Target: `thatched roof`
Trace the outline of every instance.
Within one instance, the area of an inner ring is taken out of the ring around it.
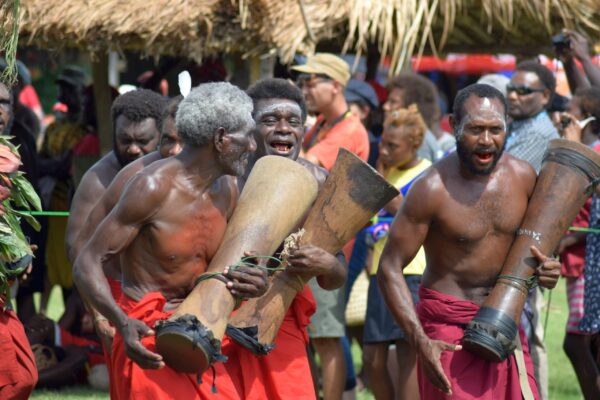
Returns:
[[[257,54],[276,52],[285,61],[290,61],[296,52],[309,53],[314,51],[317,44],[325,40],[332,41],[345,51],[364,51],[369,42],[377,43],[382,56],[389,56],[395,69],[404,64],[412,54],[424,49],[454,48],[459,47],[481,51],[535,47],[548,42],[551,34],[564,27],[597,32],[600,28],[600,8],[596,0],[297,0],[21,0],[20,40],[48,47],[77,46],[94,52],[109,49],[138,49],[150,55],[173,54],[197,57],[219,51],[234,51]],[[0,15],[0,29],[4,28],[7,20],[6,15]]]

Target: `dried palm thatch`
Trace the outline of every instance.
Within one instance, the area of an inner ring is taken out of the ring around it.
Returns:
[[[496,48],[532,44],[539,48],[540,43],[548,43],[550,35],[564,27],[597,32],[600,28],[600,6],[598,0],[366,0],[239,0],[249,27],[258,30],[262,38],[276,50],[283,59],[289,61],[297,51],[312,52],[319,40],[344,37],[343,51],[353,50],[359,53],[365,51],[369,42],[376,43],[382,56],[390,56],[392,73],[398,72],[415,53],[420,54],[426,48],[435,51],[447,45],[456,45],[481,51],[491,44]]]
[[[198,58],[207,53],[236,51],[248,54],[276,53],[288,63],[297,52],[312,53],[319,42],[332,41],[343,51],[364,52],[370,42],[377,44],[381,55],[390,58],[394,74],[416,53],[444,48],[500,49],[510,45],[533,46],[548,42],[550,34],[565,26],[597,33],[600,29],[600,6],[596,0],[221,0],[21,0],[21,35],[28,41],[47,46],[79,46],[94,52],[109,49],[138,49],[150,55],[175,54]],[[0,8],[0,28],[5,33],[9,19],[6,8]]]
[[[150,55],[169,54],[179,54],[194,57],[199,56],[207,52],[220,50],[227,45],[221,41],[236,40],[230,36],[221,34],[220,39],[213,36],[215,24],[230,18],[226,10],[235,9],[230,0],[88,0],[21,0],[21,19],[20,28],[24,43],[33,43],[41,46],[53,48],[66,46],[83,48],[93,53],[104,52],[108,49],[133,49],[140,50]],[[221,2],[228,7],[220,7]],[[214,10],[219,10],[219,15],[215,14]]]
[[[20,0],[11,0],[0,3],[0,16],[5,15],[0,24],[0,53],[4,54],[6,62],[6,67],[0,75],[0,81],[10,84],[16,81],[17,74],[16,63],[16,55],[19,32]]]

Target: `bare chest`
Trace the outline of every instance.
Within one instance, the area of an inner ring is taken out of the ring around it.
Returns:
[[[466,199],[448,198],[444,205],[439,211],[435,223],[439,231],[442,235],[459,243],[468,244],[475,244],[487,238],[513,236],[519,227],[524,215],[527,205],[527,198],[526,194],[518,195],[507,190],[488,191],[477,198]]]
[[[160,212],[153,223],[149,226],[144,233],[154,255],[165,264],[177,265],[195,261],[208,264],[221,243],[227,224],[225,212],[210,201],[197,200],[186,204],[177,204],[176,207],[171,207]]]

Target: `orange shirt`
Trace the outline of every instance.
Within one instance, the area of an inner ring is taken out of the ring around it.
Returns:
[[[322,115],[318,117],[314,126],[310,128],[305,136],[304,145],[306,152],[316,157],[324,168],[330,171],[334,164],[340,147],[344,148],[355,154],[363,160],[367,161],[369,153],[369,144],[368,133],[358,118],[348,111],[344,117],[332,127],[328,129],[323,128],[324,117]],[[313,140],[315,134],[318,136]]]

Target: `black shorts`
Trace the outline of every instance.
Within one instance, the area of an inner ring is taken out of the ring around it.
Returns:
[[[368,344],[373,344],[391,342],[405,338],[405,334],[396,323],[386,304],[378,284],[376,275],[370,277],[367,307],[363,338],[363,343]],[[418,291],[421,281],[421,275],[405,275],[405,279],[412,295],[415,306],[418,301]]]

